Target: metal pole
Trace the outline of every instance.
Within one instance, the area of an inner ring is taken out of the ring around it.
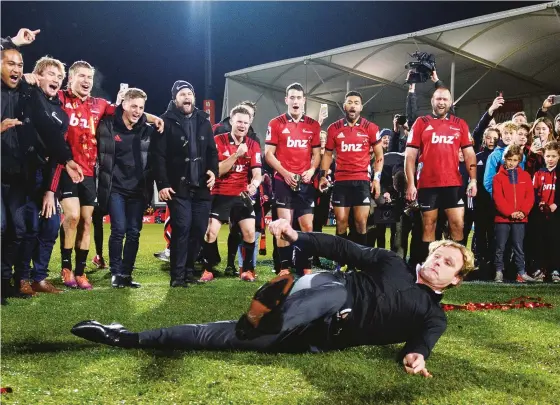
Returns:
[[[205,33],[205,52],[206,56],[205,71],[205,99],[208,100],[212,99],[212,50],[211,27],[211,2],[206,2],[206,6]]]
[[[455,78],[455,55],[453,55],[453,57],[451,65],[451,70],[450,89],[452,99],[454,99]]]
[[[346,82],[346,92],[347,94],[350,90],[350,76],[349,76]]]

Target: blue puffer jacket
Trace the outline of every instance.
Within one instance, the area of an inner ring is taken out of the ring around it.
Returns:
[[[492,197],[493,179],[498,172],[500,168],[505,162],[503,155],[507,146],[500,140],[498,144],[494,150],[489,156],[486,162],[486,168],[485,166],[483,185],[488,192]],[[519,165],[524,171],[526,159],[525,155],[523,155],[523,158]]]

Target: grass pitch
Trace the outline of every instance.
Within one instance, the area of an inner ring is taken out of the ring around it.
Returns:
[[[1,308],[1,386],[13,388],[13,393],[2,395],[1,402],[7,404],[272,404],[524,404],[560,404],[560,285],[498,285],[491,283],[468,283],[445,294],[444,303],[503,301],[522,295],[538,296],[555,305],[553,309],[466,312],[454,311],[448,313],[449,325],[428,362],[428,368],[434,375],[433,380],[406,375],[395,358],[400,346],[360,347],[338,352],[302,355],[210,352],[169,352],[117,349],[87,342],[70,334],[70,328],[80,320],[95,319],[105,323],[116,321],[135,331],[184,323],[194,323],[237,318],[245,311],[252,295],[261,283],[271,278],[271,237],[267,257],[259,257],[258,283],[247,283],[231,278],[219,278],[214,282],[185,289],[170,289],[167,266],[153,258],[153,252],[163,249],[162,225],[146,225],[143,229],[135,279],[143,284],[141,289],[111,289],[107,270],[91,271],[88,275],[94,286],[92,291],[71,291],[58,295],[41,295],[29,300],[11,300],[9,306]],[[58,286],[59,250],[57,245],[51,262],[52,278]],[[227,232],[224,227],[219,238],[222,258],[225,262]],[[105,240],[110,232],[107,225]]]

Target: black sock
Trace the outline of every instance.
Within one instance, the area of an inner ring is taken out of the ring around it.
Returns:
[[[203,246],[202,252],[203,260],[203,266],[204,270],[211,271],[213,267],[216,263],[216,258],[215,254],[217,247],[217,240],[211,243],[204,241]]]
[[[243,271],[254,270],[254,262],[253,262],[255,247],[255,242],[249,242],[243,241],[242,249],[243,259]]]
[[[355,234],[354,232],[354,242],[363,246],[367,246],[367,234],[360,234],[356,232]]]
[[[60,242],[61,256],[64,249],[63,247],[64,245],[65,237],[65,233],[64,228],[62,223],[60,226]]]
[[[279,254],[280,260],[280,270],[289,269],[290,269],[292,264],[293,247],[291,244],[290,246],[282,247],[278,247]]]
[[[69,249],[61,248],[61,257],[62,269],[66,268],[67,269],[72,270],[73,266],[72,265],[72,249]],[[61,238],[61,245],[63,241]]]
[[[76,248],[75,251],[76,256],[75,258],[76,262],[75,269],[75,275],[78,276],[82,276],[84,273],[87,257],[89,250],[80,249]]]
[[[227,258],[227,267],[235,267],[235,260],[239,244],[240,244],[242,239],[240,234],[237,232],[232,230],[229,234],[227,244],[228,249]]]

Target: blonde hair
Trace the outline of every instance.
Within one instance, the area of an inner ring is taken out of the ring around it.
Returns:
[[[511,132],[516,132],[518,129],[518,125],[516,124],[512,121],[507,121],[505,122],[504,122],[502,127],[502,131],[508,130]]]
[[[472,251],[468,249],[463,245],[457,242],[446,239],[435,241],[436,242],[431,242],[429,246],[429,255],[432,255],[438,248],[442,247],[453,247],[460,250],[463,257],[463,265],[458,274],[457,275],[462,279],[468,274],[472,271],[476,269],[474,262],[474,255]]]
[[[94,74],[95,70],[91,64],[85,61],[81,60],[75,62],[70,66],[69,71],[69,76],[73,75],[77,69],[82,68],[86,68],[92,70],[92,74],[93,72]]]
[[[125,91],[123,98],[125,100],[130,100],[132,99],[141,98],[145,100],[147,99],[147,94],[142,90],[138,88],[130,88]]]
[[[54,67],[61,71],[63,78],[66,76],[65,66],[62,62],[56,59],[49,56],[43,56],[37,61],[33,70],[34,74],[42,75],[45,69],[49,67]]]

